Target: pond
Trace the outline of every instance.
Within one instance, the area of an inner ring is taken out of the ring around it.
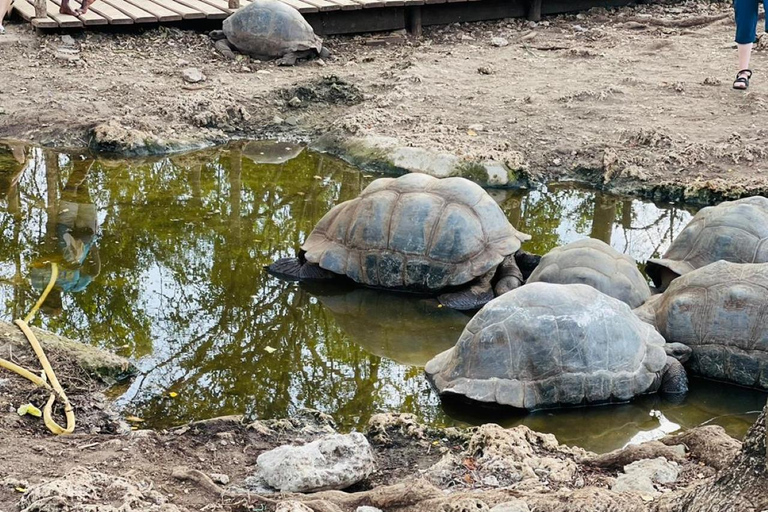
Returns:
[[[240,142],[209,150],[146,160],[116,161],[13,144],[0,145],[0,295],[4,321],[20,317],[33,305],[50,277],[49,261],[58,261],[63,271],[35,323],[42,328],[116,352],[135,360],[142,373],[128,387],[113,392],[121,407],[156,428],[238,412],[256,418],[286,417],[304,406],[329,413],[346,429],[362,429],[372,414],[385,411],[410,412],[428,424],[459,426],[491,421],[510,426],[521,423],[558,436],[563,441],[601,452],[621,446],[639,431],[658,426],[648,413],[655,408],[685,427],[717,422],[733,435],[742,437],[765,402],[764,393],[697,380],[683,403],[668,403],[658,396],[643,397],[629,404],[544,412],[513,416],[442,403],[423,377],[423,363],[454,344],[470,316],[436,306],[432,299],[388,294],[365,289],[315,288],[279,281],[262,269],[278,257],[292,256],[317,221],[336,203],[355,197],[376,176],[364,173],[337,159],[290,144]],[[524,249],[541,254],[559,245],[588,236],[603,240],[640,261],[661,254],[695,212],[675,205],[660,205],[554,184],[546,189],[527,191],[489,190],[516,228],[533,236]]]

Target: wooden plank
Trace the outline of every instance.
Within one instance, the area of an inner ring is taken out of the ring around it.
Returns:
[[[204,13],[208,19],[225,19],[230,15],[226,12],[200,0],[176,0],[177,2]],[[131,0],[135,2],[140,0]]]
[[[32,22],[33,26],[43,29],[58,28],[58,23],[53,19],[49,17],[43,18],[35,18],[35,13],[34,6],[26,0],[17,0],[14,4],[13,8],[17,11],[22,18]]]
[[[50,0],[46,0],[46,5],[49,17],[55,20],[61,28],[82,28],[84,23],[74,16],[62,14],[59,13],[59,7]],[[76,4],[73,9],[77,7]]]
[[[447,0],[425,0],[426,4],[436,4],[447,3]]]
[[[355,0],[363,6],[363,8],[376,8],[383,7],[384,5],[384,0]]]
[[[399,7],[404,5],[404,0],[383,0],[384,2],[384,7]]]
[[[126,2],[145,11],[153,16],[160,22],[166,22],[179,21],[183,18],[181,15],[149,0],[123,0]]]
[[[108,25],[109,21],[94,11],[93,13],[89,7],[89,11],[84,14],[76,16],[78,19],[82,21],[84,25],[88,26],[99,25]],[[80,6],[79,2],[75,1],[70,1],[70,6],[73,10],[78,8]],[[51,0],[57,7],[57,11],[61,4],[61,0]]]
[[[154,15],[123,0],[100,0],[104,3],[113,7],[133,19],[133,22],[137,24],[142,23],[155,23],[159,20]]]
[[[354,0],[327,0],[340,6],[342,10],[353,10],[362,9],[363,6]]]
[[[341,6],[337,4],[331,2],[327,0],[301,0],[304,2],[318,8],[319,11],[323,12],[328,11],[341,10]]]
[[[405,0],[405,5],[408,6],[416,6],[423,5],[426,3],[425,0]]]
[[[315,13],[320,10],[316,7],[308,4],[300,0],[280,0],[284,3],[296,9],[301,13]]]
[[[134,23],[133,19],[124,13],[112,6],[100,0],[96,0],[98,1],[89,8],[103,17],[112,25],[129,25]]]
[[[157,4],[181,15],[183,19],[203,19],[207,17],[204,13],[173,0],[150,0]]]

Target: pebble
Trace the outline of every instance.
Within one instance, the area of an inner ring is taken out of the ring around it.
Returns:
[[[479,74],[486,75],[490,75],[494,73],[494,69],[490,66],[482,66],[477,69]]]
[[[220,473],[211,473],[210,476],[212,480],[216,483],[223,485],[228,485],[230,481],[230,477],[228,475]]]
[[[509,45],[509,41],[507,39],[500,37],[493,37],[491,40],[491,45],[497,47],[505,47]]]
[[[288,101],[288,105],[293,108],[297,108],[302,105],[302,101],[297,97],[295,96]]]
[[[182,71],[182,76],[183,80],[187,82],[192,84],[201,82],[206,79],[205,75],[197,68],[187,68]]]
[[[73,47],[76,45],[75,41],[73,37],[65,34],[61,36],[61,44],[67,47]]]
[[[468,129],[477,132],[483,131],[484,127],[484,125],[480,124],[473,124],[468,126]]]
[[[283,123],[284,121],[284,119],[276,115],[273,119],[273,124],[279,125]]]

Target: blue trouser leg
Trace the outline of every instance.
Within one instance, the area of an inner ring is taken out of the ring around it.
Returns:
[[[754,43],[756,36],[756,29],[758,18],[758,12],[759,0],[734,0],[734,6],[736,25],[736,34],[735,41],[739,44],[745,44]],[[768,19],[766,25],[768,28]]]

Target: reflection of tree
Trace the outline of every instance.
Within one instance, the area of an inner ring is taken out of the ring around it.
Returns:
[[[322,215],[338,202],[355,197],[370,180],[332,157],[305,152],[283,164],[257,164],[243,154],[241,143],[214,150],[128,164],[97,159],[89,174],[91,196],[98,208],[102,235],[100,243],[101,273],[84,293],[65,297],[60,317],[43,319],[46,328],[139,358],[142,374],[128,395],[137,414],[164,424],[242,411],[258,417],[285,416],[302,405],[330,412],[349,426],[361,426],[372,413],[382,410],[413,412],[430,422],[440,414],[436,398],[429,392],[419,368],[405,366],[367,350],[350,339],[366,332],[345,332],[329,310],[299,287],[278,281],[265,274],[262,267],[280,256],[292,255]],[[34,150],[14,190],[1,190],[6,207],[0,216],[0,292],[6,303],[6,317],[21,315],[36,296],[22,276],[45,238],[46,226],[62,185],[75,172],[73,158]],[[507,194],[501,206],[518,228],[534,236],[525,248],[542,254],[570,239],[560,225],[574,223],[579,236],[587,236],[594,223],[593,194],[555,187],[545,193]],[[631,231],[640,220],[637,213],[623,228]],[[436,325],[416,314],[408,322]],[[386,313],[382,306],[382,327],[397,311]],[[167,389],[180,393],[176,399],[167,398]]]

